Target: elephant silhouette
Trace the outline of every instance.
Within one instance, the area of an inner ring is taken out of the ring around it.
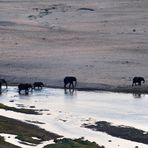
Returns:
[[[0,79],[0,93],[2,93],[2,85],[4,84],[6,86],[6,90],[8,88],[7,83],[8,82],[4,79]]]
[[[134,77],[133,79],[132,86],[135,86],[133,85],[137,86],[138,84],[140,87],[142,82],[145,83],[145,79],[142,77]]]
[[[76,85],[77,85],[77,81],[76,77],[70,76],[66,76],[64,79],[64,89],[66,89],[68,84],[69,84],[69,89],[72,89],[70,88],[75,89]]]
[[[44,86],[43,82],[34,82],[33,86],[35,90],[36,89],[42,89]]]
[[[20,95],[21,93],[21,91],[24,90],[26,95],[27,94],[28,94],[30,90],[32,93],[33,86],[32,88],[32,84],[26,83],[22,83],[18,85],[18,91]]]

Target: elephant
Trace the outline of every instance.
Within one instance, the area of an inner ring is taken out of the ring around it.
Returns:
[[[138,84],[140,86],[141,86],[141,82],[145,83],[145,79],[142,77],[134,77],[133,79],[132,86],[136,85],[135,86]]]
[[[8,88],[7,83],[5,79],[0,79],[0,94],[2,91],[2,85],[4,84],[6,86],[6,90]]]
[[[43,82],[34,82],[33,86],[35,90],[36,89],[42,89],[44,86]]]
[[[20,95],[21,93],[21,91],[24,90],[26,95],[27,94],[28,94],[30,90],[32,93],[32,87],[33,89],[32,84],[26,83],[22,83],[18,85],[18,91]]]
[[[77,80],[76,77],[70,76],[66,76],[64,79],[64,88],[66,89],[67,84],[69,84],[69,89],[72,88],[74,89],[75,88],[77,84]]]

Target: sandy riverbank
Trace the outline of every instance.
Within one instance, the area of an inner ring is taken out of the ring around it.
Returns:
[[[84,0],[76,1],[63,0],[47,1],[34,0],[24,1],[20,0],[16,1],[10,0],[12,1],[0,1],[0,78],[4,78],[11,84],[16,84],[22,82],[27,82],[42,81],[49,87],[63,87],[63,78],[67,75],[73,75],[77,77],[78,81],[78,88],[90,90],[94,89],[101,90],[133,92],[140,88],[133,89],[131,86],[131,79],[135,76],[143,76],[147,80],[148,78],[148,70],[147,66],[148,60],[148,46],[147,42],[148,30],[147,25],[148,17],[147,18],[148,9],[147,11],[148,0],[138,0],[133,1],[129,0],[125,1],[111,0],[94,0],[90,2],[89,0],[83,1]],[[143,92],[147,92],[147,81],[140,91]]]

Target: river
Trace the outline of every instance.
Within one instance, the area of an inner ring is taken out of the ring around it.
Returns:
[[[134,148],[136,145],[140,148],[147,148],[148,145],[143,144],[126,140],[119,138],[113,137],[105,133],[90,130],[83,127],[82,128],[82,124],[87,123],[93,124],[96,121],[107,121],[112,123],[115,125],[121,125],[130,126],[147,131],[148,131],[148,125],[147,127],[148,119],[148,95],[117,93],[97,91],[76,91],[72,93],[68,91],[66,92],[62,89],[45,88],[41,91],[35,91],[27,96],[23,95],[19,95],[17,91],[17,87],[12,86],[8,88],[8,91],[3,93],[0,97],[0,103],[10,106],[19,108],[22,107],[29,109],[31,108],[35,109],[39,109],[42,115],[31,115],[9,111],[1,109],[0,111],[0,115],[17,119],[27,122],[26,120],[33,121],[38,121],[46,124],[35,124],[47,130],[69,138],[77,138],[84,137],[90,141],[94,141],[101,145],[103,145],[107,148]],[[16,141],[11,139],[11,143],[19,145]],[[44,145],[37,145],[38,148],[42,147]],[[26,148],[31,146],[25,146]]]

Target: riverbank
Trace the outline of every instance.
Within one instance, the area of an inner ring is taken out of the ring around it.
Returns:
[[[76,89],[80,91],[107,91],[114,92],[125,93],[142,94],[148,94],[148,86],[147,84],[143,84],[140,86],[136,86],[132,87],[130,83],[130,85],[115,85],[95,83],[89,83],[79,82],[79,79],[78,82]],[[16,86],[21,83],[29,83],[33,84],[34,82],[39,81],[43,82],[45,85],[45,87],[52,88],[60,88],[62,89],[64,84],[63,81],[63,79],[59,80],[50,80],[50,78],[41,78],[43,79],[36,77],[29,77],[31,78],[26,77],[22,77],[18,76],[19,77],[9,76],[4,76],[4,75],[0,77],[3,78],[7,80],[9,86]]]
[[[17,91],[17,87],[12,87],[8,86],[8,92],[3,93],[1,96],[1,103],[3,104],[0,110],[0,114],[5,117],[17,119],[21,121],[29,123],[34,124],[48,131],[62,135],[67,138],[77,138],[84,137],[89,140],[105,146],[111,148],[111,147],[116,148],[120,145],[120,147],[124,148],[127,144],[129,147],[140,146],[146,147],[146,145],[138,143],[133,142],[128,140],[117,138],[110,136],[101,132],[91,131],[80,126],[86,123],[87,124],[93,124],[97,121],[105,121],[113,123],[115,125],[121,125],[128,126],[147,131],[147,109],[148,95],[141,95],[141,99],[135,99],[132,94],[101,92],[75,91],[72,96],[69,92],[65,94],[63,89],[59,89],[45,88],[41,91],[34,91],[33,94],[27,95],[19,95]],[[39,111],[40,115],[32,114],[26,114],[30,109],[32,110]],[[25,109],[25,113],[21,111]],[[17,112],[15,112],[17,107]]]
[[[90,125],[84,124],[82,125],[83,127],[91,129],[91,130],[104,132],[110,135],[121,138],[129,140],[134,141],[145,144],[148,144],[148,132],[146,131],[142,131],[144,130],[137,129],[133,127],[127,126],[122,125],[116,126],[111,123],[104,121],[98,121],[97,123],[96,121],[94,125]]]
[[[129,0],[125,1],[111,0],[94,0],[90,2],[89,0],[77,2],[78,1],[61,0],[57,0],[53,2],[36,0],[36,4],[33,0],[27,1],[0,1],[0,35],[0,78],[4,78],[10,82],[10,84],[26,82],[43,81],[48,87],[63,87],[63,80],[65,76],[72,75],[76,77],[79,83],[78,86],[79,89],[116,91],[127,92],[136,92],[147,93],[147,88],[148,70],[147,66],[148,60],[148,46],[147,42],[148,30],[146,22],[148,20],[147,16],[148,10],[146,6],[148,5],[148,1],[144,0],[134,1]],[[131,86],[133,76],[143,76],[146,80],[145,85],[137,90],[137,87],[133,88]]]
[[[91,142],[82,138],[76,139],[62,139],[65,138],[61,136],[50,132],[40,128],[37,126],[23,122],[11,118],[3,117],[5,116],[0,116],[0,121],[1,119],[0,125],[0,147],[7,148],[5,147],[14,148],[21,148],[21,146],[16,145],[19,144],[23,144],[23,146],[29,147],[38,147],[38,145],[43,143],[43,142],[47,141],[51,141],[51,138],[54,142],[54,143],[46,145],[45,147],[49,148],[66,147],[74,147],[72,146],[81,147],[87,147],[102,148],[106,148],[102,146],[100,146],[94,142]],[[7,140],[3,137],[5,135],[3,134],[7,134],[9,135],[8,138],[11,139],[12,135],[15,135],[15,139],[19,140],[18,141],[18,143],[16,143],[13,141],[14,142],[13,144],[6,141]],[[60,139],[58,141],[58,138],[62,138]],[[49,143],[51,142],[47,142]]]
[[[29,124],[15,119],[4,117],[6,116],[0,116],[0,121],[1,119],[0,126],[0,133],[3,134],[11,134],[16,135],[16,139],[21,140],[18,142],[28,145],[32,146],[37,145],[44,141],[48,141],[52,139],[52,140],[63,137],[59,135],[51,132],[49,132],[43,129],[39,128],[39,127],[32,124]],[[0,146],[4,147],[7,142],[5,142],[4,143],[4,139],[1,140],[3,141],[1,144],[0,142]],[[12,148],[15,146],[11,146]]]

